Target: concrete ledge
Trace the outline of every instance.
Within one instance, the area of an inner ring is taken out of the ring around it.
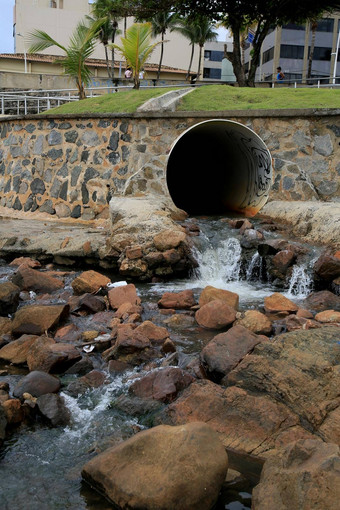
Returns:
[[[147,101],[137,109],[137,112],[164,111],[168,111],[175,112],[177,105],[181,98],[194,90],[193,88],[187,88],[168,92],[158,97],[152,98]]]

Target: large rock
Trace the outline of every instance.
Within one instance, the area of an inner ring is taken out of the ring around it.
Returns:
[[[93,293],[98,292],[100,288],[105,287],[112,281],[109,278],[93,270],[89,270],[82,273],[77,277],[73,280],[72,285],[73,290],[76,295],[81,295],[87,293]]]
[[[168,229],[156,235],[153,239],[154,244],[157,250],[163,252],[170,249],[177,248],[180,244],[186,240],[186,236],[185,232],[178,230],[172,230]]]
[[[296,312],[299,308],[294,302],[279,293],[275,293],[271,295],[264,298],[264,307],[266,312],[270,314],[278,314],[282,313],[287,314],[292,312]]]
[[[16,336],[25,334],[36,335],[40,335],[53,328],[62,320],[67,317],[69,310],[69,305],[29,305],[18,310],[14,317],[12,328],[12,333]]]
[[[339,446],[332,444],[326,444],[319,440],[298,440],[281,450],[273,457],[266,460],[262,472],[260,482],[255,488],[253,492],[252,506],[253,510],[271,510],[275,509],[286,510],[309,510],[313,509],[334,510],[339,507],[340,495],[340,455]]]
[[[62,281],[52,276],[47,273],[44,273],[28,267],[22,267],[24,268],[19,268],[17,272],[12,278],[13,283],[17,285],[22,290],[29,290],[33,291],[37,293],[51,293],[64,287],[64,285]]]
[[[45,337],[41,337],[33,343],[27,354],[27,362],[29,370],[33,371],[37,370],[46,372],[63,373],[76,362],[81,359],[81,353],[72,345],[64,343],[56,343],[53,339]]]
[[[340,418],[339,399],[339,376],[340,354],[339,344],[340,332],[339,328],[335,326],[325,326],[318,329],[304,330],[299,330],[277,336],[273,341],[260,343],[255,348],[253,353],[249,355],[227,376],[227,385],[236,385],[246,390],[268,395],[276,401],[282,403],[300,418],[305,427],[318,433],[319,436],[328,441],[335,442],[339,437]]]
[[[304,301],[304,307],[315,312],[319,312],[332,309],[333,310],[340,311],[340,296],[338,296],[329,291],[325,290],[325,291],[314,292],[309,295]]]
[[[202,380],[193,383],[157,417],[157,423],[165,423],[173,425],[178,425],[190,422],[201,421],[208,423],[219,435],[220,439],[226,447],[241,453],[251,454],[262,457],[270,456],[279,446],[287,444],[296,439],[312,437],[311,433],[303,429],[298,416],[293,413],[283,404],[274,400],[263,394],[255,394],[237,387],[233,386],[226,389],[208,380]]]
[[[237,320],[234,325],[240,325],[248,329],[254,333],[257,334],[270,335],[272,330],[272,324],[268,317],[262,313],[256,310],[247,310],[244,314],[242,318]]]
[[[15,365],[19,365],[23,364],[27,362],[27,355],[30,349],[34,343],[39,337],[35,335],[23,335],[22,337],[9,343],[0,349],[0,358]]]
[[[41,395],[37,399],[37,405],[41,414],[54,426],[65,426],[69,424],[71,419],[71,414],[69,410],[65,405],[64,399],[60,396],[53,393]]]
[[[242,326],[235,326],[226,332],[216,335],[204,348],[201,353],[201,361],[207,372],[213,380],[218,382],[232,370],[258,343],[262,342],[264,337],[259,336],[254,334]]]
[[[201,307],[195,314],[195,318],[198,324],[203,327],[210,329],[223,329],[232,324],[236,319],[236,310],[223,301],[216,299],[217,300],[210,301],[206,304]]]
[[[13,393],[14,397],[18,398],[22,398],[24,393],[30,393],[34,397],[38,397],[45,394],[50,393],[57,393],[61,386],[60,380],[56,377],[41,371],[33,371],[26,376],[21,379],[14,389]]]
[[[140,332],[146,336],[152,344],[157,345],[163,345],[166,339],[170,337],[169,331],[165,328],[154,324],[150,321],[145,321],[135,329],[136,332]]]
[[[0,283],[0,316],[6,316],[15,312],[18,306],[20,290],[18,286],[10,282]]]
[[[158,302],[159,308],[176,309],[189,309],[196,304],[196,302],[192,290],[186,290],[176,293],[172,293],[168,292],[163,294],[161,298]]]
[[[324,252],[319,258],[316,262],[314,266],[314,270],[318,277],[324,280],[328,281],[332,281],[340,276],[340,258],[336,257],[330,252]]]
[[[141,301],[137,294],[136,288],[134,284],[128,284],[128,285],[116,287],[109,290],[108,296],[109,302],[112,309],[117,310],[121,305],[125,303],[129,303],[132,305],[140,305]]]
[[[227,290],[221,289],[216,288],[212,286],[206,286],[202,291],[200,295],[199,302],[200,308],[206,304],[211,301],[216,300],[220,300],[224,302],[231,307],[237,310],[239,305],[239,296],[235,293]]]
[[[89,484],[97,489],[119,508],[161,510],[207,510],[212,508],[217,499],[228,468],[228,459],[223,447],[214,431],[204,423],[192,423],[187,425],[177,427],[161,426],[141,432],[117,446],[109,449],[91,460],[83,468],[82,475]]]
[[[155,348],[153,348],[151,343],[147,336],[142,332],[137,330],[132,327],[126,327],[131,325],[121,325],[124,327],[119,327],[117,331],[117,337],[114,346],[103,352],[103,358],[107,361],[112,360],[119,360],[130,365],[135,366],[151,359],[161,357],[160,352]]]
[[[177,367],[166,367],[148,374],[137,381],[130,386],[130,392],[141,398],[158,400],[168,404],[176,398],[177,394],[191,384],[195,379],[188,373]]]

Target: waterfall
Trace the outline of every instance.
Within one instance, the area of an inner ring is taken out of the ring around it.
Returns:
[[[291,278],[289,283],[289,287],[287,295],[293,297],[300,299],[304,298],[312,291],[313,287],[313,280],[308,268],[307,264],[294,265]]]
[[[246,280],[248,281],[254,278],[256,278],[261,281],[263,280],[263,259],[257,251],[253,256],[247,268],[246,273]]]
[[[197,252],[196,255],[199,265],[198,276],[199,280],[208,282],[211,281],[216,282],[223,281],[224,283],[239,280],[242,248],[239,241],[235,238],[229,238],[222,241],[216,249],[210,247],[202,252]]]

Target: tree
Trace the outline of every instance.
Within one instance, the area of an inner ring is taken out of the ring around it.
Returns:
[[[156,37],[161,34],[161,48],[160,57],[157,74],[157,80],[159,80],[164,50],[165,34],[167,30],[173,31],[175,27],[178,20],[178,16],[176,13],[169,11],[163,11],[156,14],[150,20],[152,27],[152,36]]]
[[[196,26],[197,32],[197,43],[199,46],[199,57],[197,75],[197,79],[199,78],[201,71],[202,50],[206,42],[214,41],[217,37],[217,32],[213,31],[213,26],[208,17],[204,16],[199,16],[194,22]]]
[[[140,73],[147,60],[156,46],[161,43],[161,41],[151,44],[152,30],[151,23],[135,23],[127,29],[125,38],[121,38],[121,47],[115,44],[114,46],[122,55],[126,61],[127,65],[132,68],[135,89],[139,89],[140,85],[139,73]]]
[[[314,53],[315,44],[316,36],[316,31],[318,23],[317,19],[312,19],[310,22],[311,39],[311,43],[309,52],[308,63],[307,75],[307,79],[310,79],[312,74],[312,65]]]
[[[36,30],[29,34],[29,40],[31,44],[28,50],[29,53],[36,53],[44,50],[54,45],[58,47],[65,53],[65,57],[58,59],[64,69],[65,74],[69,75],[75,79],[78,91],[79,99],[83,99],[86,97],[85,88],[90,82],[91,71],[86,64],[86,59],[90,57],[94,50],[95,44],[95,40],[102,24],[104,20],[98,20],[89,26],[83,21],[79,22],[70,38],[68,47],[64,47],[45,32],[40,30]]]
[[[187,79],[189,78],[192,64],[194,55],[195,45],[197,42],[198,37],[197,32],[197,27],[194,21],[185,18],[178,20],[177,24],[174,30],[179,32],[186,38],[188,39],[190,44],[192,48],[190,57],[189,66],[187,71],[186,78]]]

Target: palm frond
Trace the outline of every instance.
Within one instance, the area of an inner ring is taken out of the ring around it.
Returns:
[[[65,47],[59,43],[48,34],[44,31],[40,30],[35,30],[29,34],[28,33],[27,39],[30,44],[28,49],[28,53],[36,53],[44,50],[54,45],[60,48],[65,52],[67,51]]]

